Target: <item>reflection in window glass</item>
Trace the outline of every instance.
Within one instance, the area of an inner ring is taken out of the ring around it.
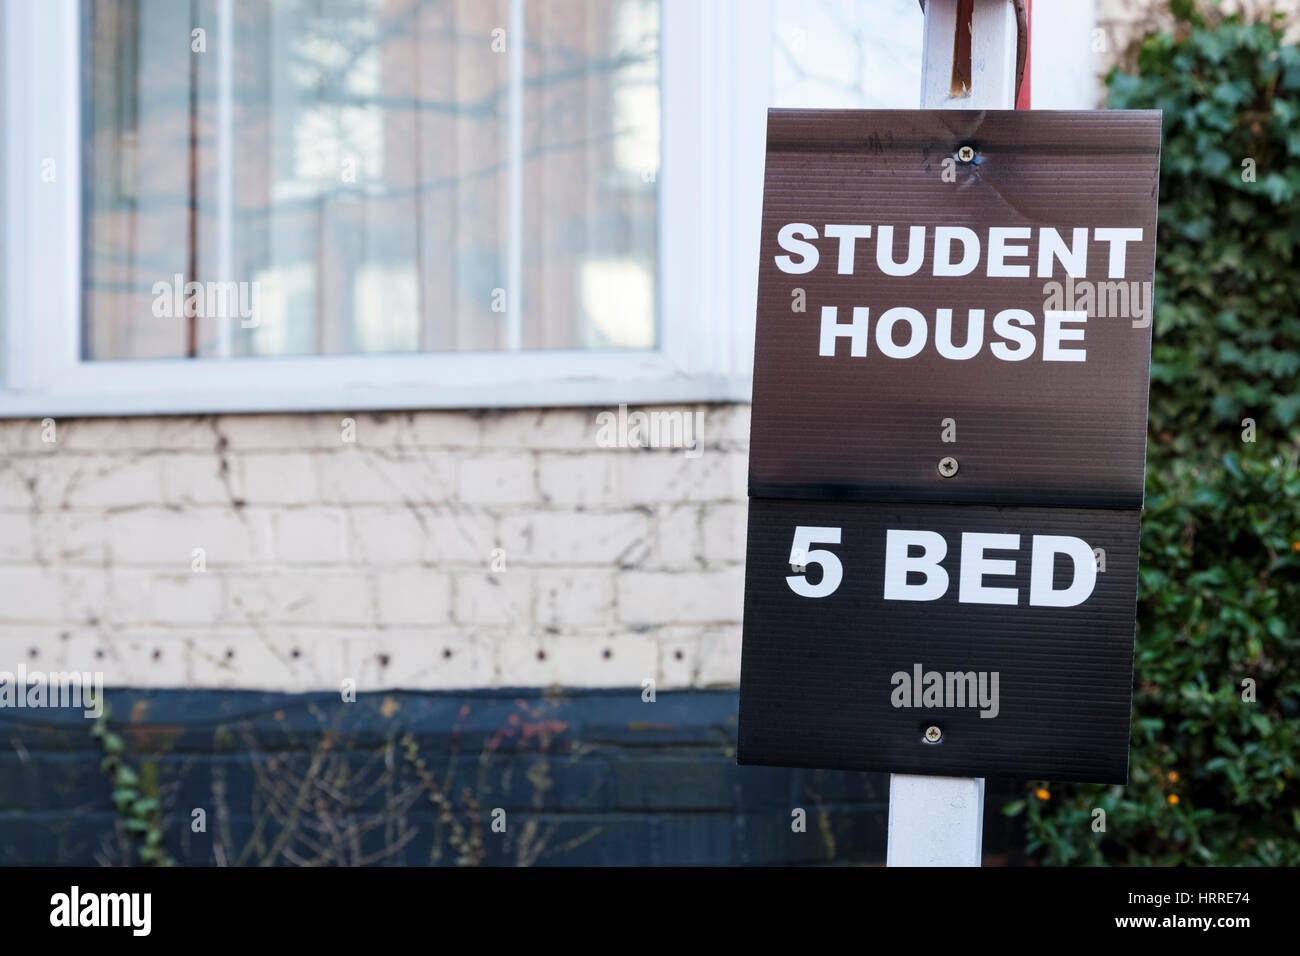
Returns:
[[[378,353],[457,350],[654,347],[656,343],[657,173],[659,162],[659,8],[650,0],[87,0],[85,283],[83,355],[91,359]]]
[[[915,108],[919,106],[924,14],[915,0],[774,0],[772,59],[772,106],[786,108]]]

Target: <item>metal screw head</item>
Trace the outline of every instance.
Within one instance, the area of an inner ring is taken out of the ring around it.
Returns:
[[[958,160],[963,163],[969,163],[973,161],[975,157],[975,152],[974,148],[968,145],[964,145],[959,148],[957,155]]]
[[[932,725],[925,730],[924,738],[927,743],[934,744],[939,743],[942,739],[942,730],[937,726]]]
[[[952,477],[958,472],[958,463],[955,458],[949,456],[941,459],[938,465],[938,471],[941,476],[946,477]]]

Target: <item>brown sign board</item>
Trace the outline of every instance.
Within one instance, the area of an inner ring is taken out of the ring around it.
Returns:
[[[759,277],[750,460],[750,507],[738,752],[739,762],[968,776],[997,775],[1101,782],[1126,780],[1140,509],[1142,504],[1160,134],[1158,111],[770,111]]]
[[[996,503],[1139,509],[1142,500],[1160,127],[1158,111],[1131,111],[773,110],[769,117],[758,297],[749,483],[751,496]],[[957,474],[941,477],[938,462],[959,446]],[[969,163],[958,158],[963,145],[973,150]]]
[[[1012,775],[1057,780],[1122,783],[1126,780],[1137,567],[1138,512],[824,501],[754,498],[750,502],[739,744],[740,762],[960,776]],[[1085,587],[1068,553],[1054,550],[1072,537],[1106,554],[1105,570],[1094,571],[1086,600],[1064,606],[1069,586]],[[790,551],[801,529],[837,529],[838,543],[813,533],[804,544],[804,573],[791,568]],[[838,572],[839,586],[820,599],[805,594]],[[970,569],[979,561],[985,571],[976,590]],[[937,744],[924,740],[931,725],[943,733]],[[801,593],[786,585],[787,576],[804,587]]]

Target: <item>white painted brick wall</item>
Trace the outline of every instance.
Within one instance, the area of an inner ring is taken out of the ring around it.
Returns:
[[[706,406],[703,455],[597,447],[596,409],[538,409],[498,412],[142,417],[59,421],[55,444],[42,443],[40,420],[0,421],[0,669],[101,670],[112,685],[335,689],[349,676],[361,687],[457,688],[512,685],[637,686],[648,676],[664,688],[736,683],[739,669],[748,405]],[[1162,4],[1098,0],[1098,19],[1107,40],[1099,71],[1128,59],[1129,45],[1153,23],[1169,26]],[[1292,40],[1300,33],[1300,0],[1276,0]],[[191,571],[193,548],[204,548],[207,572]],[[356,444],[342,442],[346,418],[354,420]],[[504,549],[505,571],[491,567],[496,548]]]
[[[748,406],[702,406],[703,418],[703,455],[689,459],[681,449],[599,448],[595,409],[80,419],[58,422],[55,443],[42,442],[40,421],[0,421],[0,670],[100,670],[109,685],[336,689],[348,677],[360,687],[635,686],[652,677],[660,688],[732,684],[738,680],[744,547]],[[355,443],[342,441],[347,417],[355,422]],[[194,549],[202,549],[207,571],[193,571]]]

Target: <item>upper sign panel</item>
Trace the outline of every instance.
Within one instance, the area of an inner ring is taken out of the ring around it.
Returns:
[[[769,117],[758,302],[749,492],[754,497],[827,498],[1138,509],[1142,503],[1160,132],[1160,112],[772,110]]]

